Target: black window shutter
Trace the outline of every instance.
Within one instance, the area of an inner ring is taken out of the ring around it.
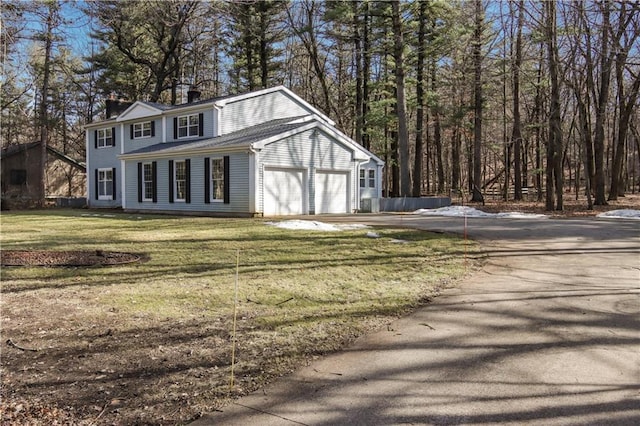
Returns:
[[[153,192],[153,196],[152,201],[157,204],[157,162],[153,160],[152,165],[152,176]]]
[[[204,186],[205,190],[204,196],[204,200],[207,204],[211,202],[210,195],[211,174],[210,167],[211,163],[210,162],[210,158],[206,157],[205,159],[204,157]]]
[[[116,168],[112,168],[112,198],[114,201],[117,197],[116,196],[116,190],[117,186],[116,179]]]
[[[173,119],[173,129],[174,139],[178,139],[178,119],[179,118],[175,117]]]
[[[114,126],[112,129],[112,146],[116,147],[116,129]]]
[[[143,199],[143,166],[141,162],[139,162],[138,165],[138,202],[142,203]]]
[[[200,113],[199,116],[199,136],[203,136],[204,134],[204,124],[203,113]]]
[[[99,177],[99,173],[98,169],[95,169],[95,199],[98,200],[99,198],[99,180],[98,182]]]
[[[132,123],[130,126],[130,139],[133,140],[134,138],[134,126]]]
[[[186,159],[185,162],[186,184],[185,195],[185,199],[186,203],[190,203],[191,201],[191,193],[190,189],[191,185],[191,174],[190,159]]]
[[[229,156],[224,156],[223,158],[224,176],[224,202],[225,204],[229,204],[230,200],[230,186],[229,175],[230,177],[229,162],[230,164]]]
[[[98,131],[96,130],[94,130],[94,146],[97,150],[98,146]]]
[[[172,203],[174,202],[174,162],[173,160],[169,160],[168,164],[169,170],[169,202]]]
[[[155,135],[155,122],[153,119],[151,122],[151,137],[154,137]]]

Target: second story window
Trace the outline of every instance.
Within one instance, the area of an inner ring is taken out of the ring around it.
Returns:
[[[179,139],[191,137],[202,136],[204,135],[203,120],[204,113],[200,113],[196,114],[193,114],[176,117],[173,118],[174,135],[174,139]]]
[[[110,128],[100,129],[95,132],[96,142],[96,147],[98,148],[109,147],[114,146],[114,129]]]
[[[154,136],[153,133],[153,122],[150,121],[146,122],[136,123],[132,125],[132,139],[146,138]]]
[[[191,115],[178,117],[178,125],[177,130],[178,134],[178,138],[181,138],[197,136],[199,135],[200,122],[200,118],[198,114],[193,114]]]

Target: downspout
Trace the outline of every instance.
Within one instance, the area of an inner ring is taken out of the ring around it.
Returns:
[[[250,144],[248,149],[249,159],[249,209],[251,214],[257,215],[258,197],[259,192],[258,189],[259,188],[258,181],[259,174],[257,169],[258,167],[258,161],[259,151],[254,148],[253,144]]]
[[[89,143],[89,132],[85,127],[85,137],[86,169],[86,186],[87,184],[86,193],[87,194],[86,201],[87,207],[91,208],[91,185],[92,187],[91,177],[94,175],[91,171],[89,159],[90,158]]]
[[[120,164],[120,187],[121,185],[120,191],[121,203],[120,207],[125,210],[126,206],[126,186],[125,165],[125,161],[121,159]],[[120,148],[121,154],[125,154],[125,128],[124,124],[120,123],[120,132],[121,134],[120,139],[121,143],[120,144]]]

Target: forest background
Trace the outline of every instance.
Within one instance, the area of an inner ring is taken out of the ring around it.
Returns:
[[[238,0],[234,1],[28,1],[2,0],[1,146],[42,140],[75,159],[85,159],[84,125],[103,118],[106,98],[182,104],[190,88],[209,99],[283,84],[334,120],[340,130],[385,160],[384,196],[420,196],[444,194],[480,202],[487,193],[515,201],[527,198],[543,202],[547,210],[563,210],[565,197],[582,198],[588,208],[640,190],[640,42],[640,2],[630,1],[441,1],[437,0],[389,1]]]

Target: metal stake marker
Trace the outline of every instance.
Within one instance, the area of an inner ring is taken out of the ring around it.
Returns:
[[[236,273],[235,280],[234,303],[233,323],[232,338],[232,353],[231,368],[230,387],[230,391],[233,389],[234,383],[235,352],[236,346],[236,331],[237,315],[238,293],[238,286],[239,264],[239,248],[236,254]]]

